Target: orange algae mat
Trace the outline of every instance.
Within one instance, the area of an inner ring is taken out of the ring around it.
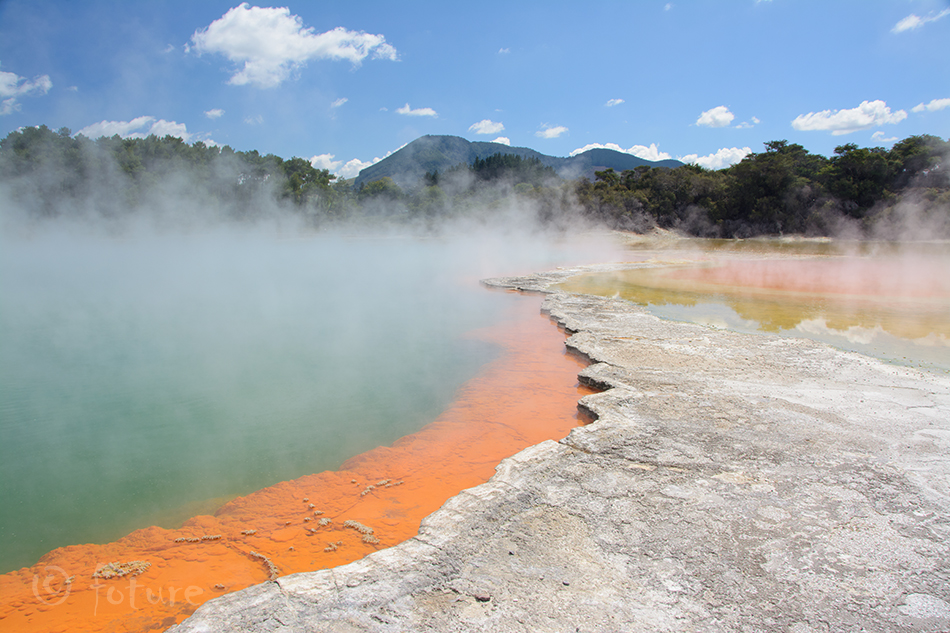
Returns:
[[[431,424],[388,447],[380,447],[347,460],[337,472],[323,472],[283,482],[229,502],[211,516],[196,516],[176,530],[154,527],[138,530],[114,543],[78,545],[57,549],[44,556],[36,565],[0,576],[0,631],[101,631],[116,632],[161,631],[184,619],[206,600],[279,576],[342,565],[415,536],[423,519],[460,491],[487,481],[501,460],[545,439],[560,439],[578,424],[576,400],[590,391],[578,385],[577,374],[584,362],[564,352],[564,334],[538,312],[538,298],[513,295],[511,314],[504,324],[471,334],[501,346],[501,356],[460,389],[452,406]]]

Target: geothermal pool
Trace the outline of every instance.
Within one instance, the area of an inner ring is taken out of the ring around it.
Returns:
[[[450,405],[456,390],[498,354],[498,346],[466,334],[498,322],[510,305],[510,297],[479,287],[478,279],[487,275],[542,269],[570,261],[593,261],[600,248],[578,241],[471,239],[360,238],[221,232],[200,235],[111,237],[44,234],[5,239],[0,250],[0,438],[0,573],[33,563],[52,548],[79,543],[111,541],[145,526],[175,527],[193,515],[212,512],[228,500],[278,482],[337,467],[348,458],[417,431]]]
[[[768,332],[784,336],[809,338],[895,363],[944,372],[950,369],[950,245],[943,243],[892,244],[878,243],[835,243],[823,241],[751,240],[746,242],[677,240],[665,242],[638,240],[633,247],[644,267],[579,275],[560,285],[566,291],[620,297],[643,306],[655,316],[744,332]]]
[[[637,240],[623,248],[601,236],[553,240],[522,236],[445,239],[289,236],[225,232],[192,236],[76,237],[47,234],[3,243],[0,249],[0,421],[2,571],[43,562],[0,576],[0,592],[10,598],[0,620],[21,629],[140,630],[179,621],[205,600],[268,578],[261,556],[284,574],[339,565],[411,537],[422,519],[459,491],[487,479],[500,459],[543,439],[563,437],[578,420],[573,406],[585,392],[575,381],[581,362],[564,354],[564,335],[539,313],[540,298],[487,290],[477,280],[584,264],[627,261],[646,266],[617,275],[574,278],[568,289],[623,296],[664,317],[738,329],[816,337],[803,321],[858,337],[870,332],[936,350],[934,359],[891,359],[942,370],[947,360],[947,252],[941,245],[913,263],[892,253],[840,252],[823,243]],[[131,580],[100,583],[91,573],[104,563],[146,559],[151,569],[138,577],[139,603]],[[142,604],[152,591],[194,590],[195,603],[166,598]],[[343,526],[345,519],[374,527],[367,540]],[[836,295],[847,295],[846,309],[831,310]]]

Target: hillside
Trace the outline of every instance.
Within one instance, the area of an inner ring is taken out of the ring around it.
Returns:
[[[482,159],[498,153],[515,155],[525,159],[536,158],[544,165],[551,167],[563,178],[572,179],[583,177],[593,178],[595,171],[611,168],[617,171],[632,169],[641,165],[673,168],[682,165],[681,161],[669,160],[653,162],[628,154],[607,149],[593,149],[573,157],[559,157],[547,156],[529,148],[515,147],[489,142],[471,142],[460,137],[428,135],[415,140],[381,161],[361,171],[354,182],[356,187],[388,176],[404,190],[417,186],[426,172],[436,171],[442,172],[461,163],[470,164],[477,158]]]

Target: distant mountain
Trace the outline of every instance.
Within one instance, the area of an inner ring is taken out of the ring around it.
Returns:
[[[428,135],[419,138],[377,163],[362,170],[354,181],[355,187],[389,176],[402,189],[414,188],[419,184],[425,173],[435,171],[442,172],[461,163],[470,164],[477,158],[482,159],[498,153],[518,156],[525,159],[536,158],[544,165],[552,167],[563,179],[574,179],[582,177],[594,178],[594,172],[608,168],[618,171],[629,170],[641,165],[674,168],[684,164],[678,160],[649,161],[629,154],[607,149],[592,149],[572,157],[558,157],[548,156],[531,149],[489,142],[471,142],[460,137],[439,135]]]

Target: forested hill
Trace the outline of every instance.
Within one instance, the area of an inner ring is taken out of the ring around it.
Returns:
[[[459,219],[491,225],[512,209],[543,226],[566,228],[594,225],[643,232],[659,226],[698,236],[727,238],[785,234],[829,235],[883,239],[950,239],[950,142],[932,135],[912,136],[894,143],[890,149],[843,144],[829,157],[810,153],[800,145],[774,140],[729,168],[713,171],[692,164],[669,167],[610,150],[592,150],[568,159],[555,159],[530,150],[491,143],[471,143],[455,136],[422,137],[361,174],[359,186],[312,166],[308,160],[187,142],[173,136],[123,139],[117,136],[92,140],[63,128],[56,131],[42,126],[17,129],[0,142],[0,221],[16,215],[28,222],[94,218],[111,227],[143,221],[168,227],[290,218],[306,227],[359,226],[370,228],[411,224],[428,229]],[[378,170],[388,166],[411,166],[414,171],[400,170],[404,187]],[[570,168],[579,178],[566,180]]]
[[[436,172],[440,173],[462,164],[470,165],[477,159],[483,159],[496,154],[511,155],[526,159],[537,159],[542,165],[553,168],[557,175],[568,180],[584,177],[593,178],[596,171],[610,168],[617,171],[630,170],[640,166],[675,168],[684,164],[678,160],[668,160],[653,162],[628,154],[607,149],[595,149],[570,157],[559,157],[547,156],[529,148],[508,146],[500,143],[484,142],[471,142],[458,136],[428,135],[415,140],[379,162],[362,170],[355,181],[355,187],[388,177],[403,190],[417,187],[426,173]]]
[[[784,234],[836,235],[855,238],[898,239],[950,239],[950,143],[933,135],[918,135],[896,142],[890,150],[880,147],[862,148],[854,144],[839,145],[831,158],[808,152],[803,146],[782,141],[765,142],[765,151],[748,155],[742,161],[726,169],[711,172],[693,164],[670,170],[642,168],[624,171],[598,170],[595,181],[583,179],[574,190],[587,217],[618,228],[640,230],[654,226],[676,229],[694,235],[726,238]]]

